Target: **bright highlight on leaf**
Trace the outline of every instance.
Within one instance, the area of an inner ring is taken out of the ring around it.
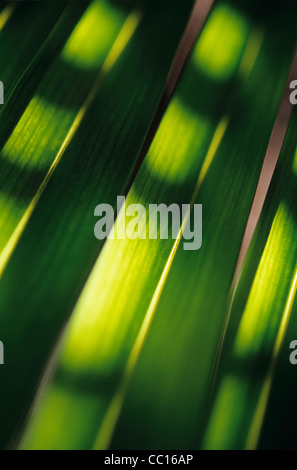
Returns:
[[[275,287],[280,285],[287,271],[287,260],[291,253],[291,244],[292,236],[295,232],[297,228],[296,222],[283,203],[279,207],[273,222],[267,243],[261,259],[247,303],[240,324],[235,342],[234,351],[236,357],[248,357],[254,355],[257,351],[262,338],[263,328],[269,323],[273,326],[278,319],[271,314],[280,296],[279,288]],[[291,272],[288,268],[288,276]]]
[[[66,130],[73,118],[73,112],[50,103],[40,96],[35,96],[31,101],[26,111],[17,125],[12,136],[5,145],[1,153],[2,159],[10,164],[17,166],[22,172],[34,170],[42,172],[46,172],[52,162],[52,157],[59,146],[61,142],[61,132],[59,133],[62,121],[66,123]],[[34,129],[34,140],[32,137],[32,129]],[[47,138],[51,132],[51,139]],[[30,158],[27,157],[30,151]]]
[[[1,11],[0,18],[0,30],[3,28],[11,16],[14,11],[16,5],[14,4],[9,4]]]
[[[120,25],[124,19],[124,14],[120,12],[117,8],[107,1],[101,1],[95,0],[90,6],[75,29],[62,52],[62,59],[82,69],[88,69],[93,67],[97,67],[100,60],[104,60],[107,50],[114,39],[114,36],[117,32]]]
[[[189,109],[177,98],[171,104],[166,115],[166,120],[162,121],[158,134],[158,139],[156,139],[148,154],[145,164],[149,172],[156,178],[163,179],[169,184],[182,184],[197,161],[197,147],[201,147],[207,145],[208,139],[212,126],[205,117],[201,116],[197,112],[193,112]],[[177,125],[180,133],[184,135],[184,141],[180,142],[179,136],[176,132]],[[174,155],[174,160],[171,156]]]
[[[248,23],[244,16],[227,4],[222,3],[211,15],[209,21],[201,36],[201,39],[194,52],[195,62],[196,66],[205,73],[215,79],[220,80],[228,78],[237,69],[242,53],[242,49],[245,43],[248,30]]]
[[[287,347],[285,340],[293,309],[297,291],[296,258],[296,248],[297,224],[295,216],[295,175],[291,172],[292,157],[295,158],[296,140],[294,126],[297,120],[295,115],[291,124],[268,198],[248,256],[245,268],[237,290],[231,311],[229,329],[227,334],[225,350],[221,359],[221,369],[215,388],[217,393],[204,440],[204,448],[242,448],[253,449],[258,447],[274,381],[275,374],[283,348]],[[259,253],[264,242],[263,251],[258,262]],[[234,332],[238,316],[240,320],[238,326]],[[227,389],[232,380],[232,391]]]

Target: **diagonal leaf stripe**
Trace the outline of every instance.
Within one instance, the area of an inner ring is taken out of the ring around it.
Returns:
[[[7,101],[24,72],[28,68],[51,31],[65,8],[66,2],[62,1],[60,2],[36,2],[13,4],[8,4],[1,14],[0,25],[0,43],[1,53],[0,60],[1,80],[5,85],[5,97]],[[38,16],[38,21],[35,20]]]
[[[69,448],[93,446],[99,423],[109,421],[105,416],[110,400],[119,384],[127,359],[170,253],[174,248],[172,240],[108,240],[87,284],[68,329],[60,365],[53,384],[46,396],[42,411],[38,409],[34,414],[38,424],[33,422],[33,432],[29,424],[29,437],[25,437],[25,443],[29,438],[30,445]],[[187,202],[191,197],[206,153],[206,167],[214,154],[221,130],[225,128],[225,119],[221,125],[217,125],[223,102],[232,85],[242,84],[242,66],[247,63],[245,52],[250,26],[221,1],[219,6],[214,10],[196,47],[181,83],[167,111],[149,152],[127,198],[127,204],[140,202],[147,207],[148,202],[174,202],[170,200],[173,188],[176,202]],[[232,57],[235,61],[232,73],[217,86],[216,92],[205,94],[195,94],[206,81],[200,69],[204,66],[203,53],[216,29],[218,34],[228,36],[237,22],[243,29],[240,42]],[[184,100],[189,89],[196,98],[190,107]],[[44,427],[50,415],[56,427]],[[233,20],[227,31],[225,20],[233,14]],[[63,431],[65,423],[72,431],[67,437]],[[123,210],[119,216],[119,224],[125,223]],[[102,433],[108,441],[108,434],[103,423]],[[202,110],[208,108],[209,117],[203,117]],[[75,425],[77,415],[81,416],[79,426]],[[206,172],[204,165],[198,183]],[[186,156],[189,163],[185,167]],[[145,231],[143,224],[139,230]]]
[[[1,421],[5,423],[0,432],[2,445],[7,441],[24,411],[30,402],[49,354],[81,290],[102,245],[94,238],[93,231],[94,222],[93,215],[94,208],[101,200],[115,205],[117,194],[124,192],[146,134],[159,101],[174,54],[192,7],[192,2],[183,3],[176,1],[171,4],[170,11],[162,3],[154,2],[150,3],[139,26],[128,44],[108,74],[108,79],[103,82],[41,196],[4,273],[0,285],[0,310],[9,314],[0,316],[0,328],[3,339],[13,353],[10,359],[10,367],[1,369],[1,399],[8,405],[1,408]],[[39,332],[37,342],[35,333],[31,329],[32,321]],[[71,49],[72,57],[82,63],[75,50]],[[23,390],[21,401],[17,391],[20,386]],[[27,296],[32,290],[37,294],[32,297]],[[19,370],[20,361],[27,366]],[[12,298],[16,300],[16,285],[18,302],[11,302]],[[164,35],[169,39],[162,42]]]
[[[66,44],[60,55],[49,69],[44,79],[37,88],[36,93],[10,138],[2,150],[0,156],[2,197],[0,198],[1,210],[0,229],[1,227],[0,247],[3,251],[0,256],[0,275],[1,275],[18,240],[36,205],[43,190],[78,128],[80,123],[111,65],[109,60],[113,60],[115,49],[109,50],[123,25],[124,19],[121,14],[116,15],[106,2],[95,2],[88,10]],[[66,63],[75,52],[75,57],[91,55],[89,64],[90,70],[83,74],[69,87],[69,83],[73,80],[73,68]],[[80,47],[81,35],[94,19],[101,28],[88,35],[88,39]],[[118,38],[121,42],[126,30],[126,27]],[[57,105],[53,105],[53,101],[57,101]]]
[[[290,125],[277,168],[265,205],[263,213],[256,231],[235,296],[230,318],[230,327],[227,333],[216,397],[205,439],[205,447],[236,448],[257,448],[269,397],[279,359],[283,349],[287,348],[287,356],[280,366],[285,368],[289,358],[288,346],[291,341],[285,341],[289,322],[294,322],[293,302],[296,296],[296,222],[295,218],[296,208],[296,174],[294,170],[294,160],[296,153],[296,111]],[[290,439],[288,430],[282,428],[282,442]],[[281,384],[277,381],[278,389]]]
[[[54,59],[56,59],[76,24],[88,6],[89,1],[69,3],[55,23],[46,39],[42,44],[34,57],[13,85],[13,91],[8,86],[8,94],[6,85],[11,83],[5,81],[5,102],[0,111],[0,137],[1,149],[3,148],[36,91],[36,89],[46,73],[48,84],[52,76],[53,68],[47,73]],[[31,42],[26,46],[32,48],[31,43],[37,39],[31,36]],[[11,47],[12,52],[14,55],[16,47]],[[13,75],[15,79],[15,74],[16,70]]]
[[[228,300],[229,288],[232,278],[245,224],[249,213],[269,137],[290,64],[294,40],[294,29],[291,22],[291,37],[287,36],[282,46],[274,39],[279,18],[275,17],[268,26],[264,42],[247,86],[241,98],[213,162],[201,186],[197,201],[208,209],[204,212],[204,245],[198,253],[188,253],[178,249],[156,311],[155,316],[131,381],[112,443],[111,448],[127,448],[141,446],[144,441],[147,448],[192,448],[199,445],[207,416],[209,391],[214,359]],[[261,85],[268,73],[270,79],[264,90]],[[273,71],[276,54],[279,67],[278,71]],[[287,51],[287,55],[279,54],[280,50]],[[236,224],[230,222],[236,217]],[[262,133],[257,132],[260,125]],[[253,107],[248,106],[253,101]]]
[[[0,5],[0,448],[43,449],[173,449],[296,449],[296,419],[297,307],[296,194],[297,156],[297,108],[291,101],[296,71],[296,3],[213,0],[102,0],[39,2],[8,0]],[[101,221],[97,204],[111,205],[115,213],[106,239],[96,240]],[[160,205],[157,217],[151,204]]]

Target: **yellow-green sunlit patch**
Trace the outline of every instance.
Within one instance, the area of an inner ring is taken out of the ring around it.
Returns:
[[[292,256],[296,227],[295,221],[283,202],[278,207],[270,232],[239,327],[234,346],[234,354],[236,363],[240,358],[257,360],[260,351],[273,349],[270,364],[260,392],[257,388],[258,384],[254,383],[255,391],[259,391],[258,401],[256,409],[251,404],[249,431],[245,444],[246,448],[255,448],[257,443],[266,407],[275,365],[288,323],[293,301],[296,294],[297,281],[296,270],[289,261]],[[236,441],[237,431],[248,424],[242,420],[249,402],[251,386],[249,377],[243,366],[242,373],[235,377],[226,376],[220,386],[204,442],[205,448],[229,448]],[[294,279],[290,287],[282,281],[286,279],[291,280],[294,274]],[[283,298],[287,298],[285,310],[283,304]]]
[[[60,108],[38,96],[34,96],[10,138],[5,145],[1,153],[2,158],[5,159],[23,169],[40,169],[47,170],[52,161],[56,151],[61,143],[61,126],[66,133],[74,117],[74,113]],[[32,129],[34,129],[34,134],[32,135]]]
[[[106,56],[106,48],[110,46],[110,43],[122,22],[124,17],[120,10],[106,1],[95,1],[88,9],[82,19],[77,26],[64,48],[62,55],[63,59],[72,63],[81,68],[89,68],[96,67],[101,60]]]
[[[263,422],[275,372],[277,362],[284,340],[296,296],[297,286],[297,272],[296,270],[284,311],[283,315],[274,346],[271,362],[263,384],[250,430],[247,440],[246,449],[256,449],[258,444],[259,437]]]
[[[187,108],[177,97],[171,104],[164,119],[162,121],[157,135],[146,159],[145,164],[150,172],[159,178],[164,178],[171,183],[177,183],[185,181],[193,169],[193,165],[197,164],[198,152],[205,147],[209,139],[209,134],[212,130],[211,126],[205,118]],[[182,141],[179,136],[184,136]]]
[[[12,197],[9,199],[7,199],[7,195],[0,192],[0,206],[1,210],[0,221],[0,251],[5,245],[7,241],[11,234],[11,226],[12,224],[16,226],[18,222],[20,217],[26,208],[26,200],[19,198]],[[1,273],[1,255],[0,257],[0,275]]]
[[[238,66],[240,62],[245,47],[249,32],[249,28],[248,23],[242,15],[228,5],[224,4],[214,9],[205,27],[194,51],[194,61],[197,67],[206,74],[216,79],[225,79],[231,76]]]
[[[96,395],[87,394],[87,395],[74,392],[70,394],[58,385],[50,388],[44,398],[40,409],[40,413],[33,415],[25,437],[21,445],[22,448],[35,448],[35,443],[38,442],[38,449],[42,450],[53,449],[59,449],[63,450],[68,449],[78,449],[82,447],[82,442],[81,437],[76,431],[78,428],[83,429],[93,421],[94,429],[97,427],[96,416],[93,408],[97,409],[100,405]],[[72,411],[76,409],[80,409],[79,414]],[[42,426],[43,421],[47,423],[47,426]],[[55,438],[59,434],[59,441]]]
[[[214,406],[210,420],[208,425],[203,444],[203,448],[213,450],[230,448],[231,443],[234,442],[234,432],[237,432],[239,422],[246,409],[246,400],[247,400],[245,383],[239,378],[233,376],[229,376],[224,379]],[[233,413],[234,407],[234,403],[236,403],[236,414]],[[232,416],[232,420],[230,420],[230,416]],[[236,418],[238,421],[236,424]]]
[[[136,314],[135,308],[141,304],[143,294],[139,280],[144,285],[151,272],[159,252],[160,240],[131,240],[127,238],[122,240],[112,239],[107,241],[78,303],[69,326],[62,353],[62,365],[69,370],[93,370],[99,372],[98,367],[103,371],[108,371],[121,350],[124,344],[128,345],[127,336],[131,337],[132,344],[142,320],[142,316],[138,322],[132,321]],[[140,201],[139,197],[130,192],[126,200],[126,205]],[[117,226],[124,223],[124,212],[122,209],[115,226],[115,233],[117,233]],[[131,288],[138,281],[137,290]],[[130,219],[126,218],[126,226]]]
[[[276,310],[278,299],[282,300],[277,287],[281,282],[287,271],[290,276],[290,268],[286,269],[286,260],[290,257],[292,236],[295,232],[295,222],[283,203],[278,210],[273,223],[266,246],[261,259],[240,325],[235,344],[235,352],[237,356],[242,356],[251,355],[257,352],[262,341],[264,331],[267,331],[267,323],[274,330],[278,327],[280,319],[270,314]]]
[[[67,61],[71,62],[79,67],[86,68],[96,67],[99,61],[105,57],[107,48],[123,20],[123,16],[118,8],[105,1],[95,1],[88,9],[82,19],[77,26],[67,43],[62,53],[62,58]]]
[[[14,11],[16,7],[16,3],[11,3],[7,5],[1,13],[0,16],[0,31],[1,31],[8,21]]]

